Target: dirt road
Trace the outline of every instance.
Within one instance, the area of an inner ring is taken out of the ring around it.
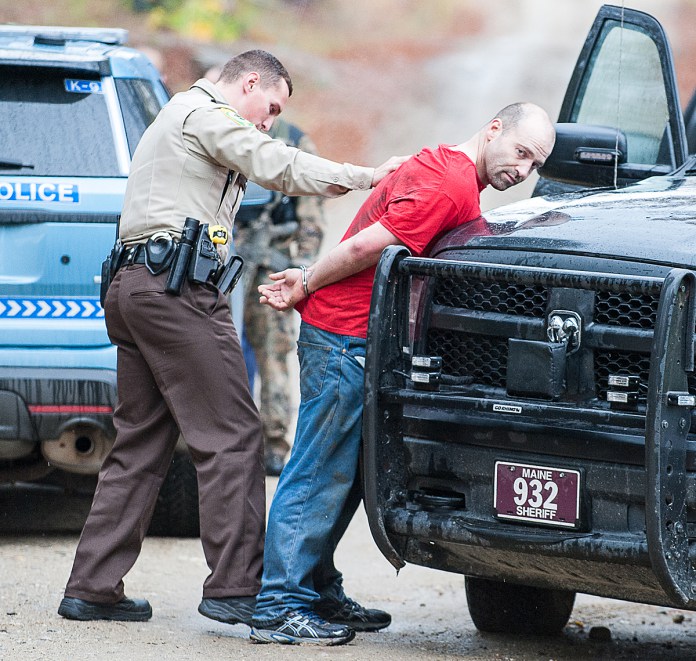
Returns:
[[[247,639],[248,629],[242,625],[228,626],[205,619],[196,612],[202,582],[207,573],[199,540],[147,538],[139,561],[126,579],[127,594],[150,599],[155,614],[149,623],[72,622],[55,614],[72,561],[77,535],[13,535],[0,538],[0,659],[11,661],[77,661],[119,659],[153,661],[256,659],[337,659],[351,661],[379,658],[385,661],[426,661],[438,659],[559,659],[693,659],[696,645],[693,613],[579,596],[569,625],[561,637],[520,639],[479,634],[473,627],[466,608],[463,579],[459,576],[409,565],[397,575],[372,544],[362,509],[338,551],[337,564],[343,571],[349,593],[362,602],[391,611],[394,623],[382,633],[359,634],[351,644],[337,648],[291,648],[253,644]],[[44,499],[27,500],[26,517],[49,506]],[[269,479],[269,497],[277,481]]]

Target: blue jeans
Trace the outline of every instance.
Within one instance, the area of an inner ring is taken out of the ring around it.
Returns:
[[[257,601],[254,622],[259,624],[275,619],[287,611],[312,607],[312,603],[323,596],[343,599],[342,576],[333,563],[334,552],[360,502],[361,492],[358,471],[363,403],[365,340],[324,331],[302,322],[298,344],[301,398],[296,434],[289,461],[282,472],[270,511],[265,544],[262,586]]]

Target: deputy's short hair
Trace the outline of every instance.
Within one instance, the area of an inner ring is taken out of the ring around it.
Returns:
[[[262,87],[275,86],[282,78],[286,81],[290,95],[292,95],[293,87],[289,73],[279,60],[269,52],[258,49],[244,52],[230,59],[224,66],[220,74],[219,80],[226,83],[230,83],[253,71],[260,75]]]

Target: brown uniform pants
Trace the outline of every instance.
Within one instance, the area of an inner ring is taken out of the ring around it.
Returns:
[[[105,303],[107,327],[112,342],[118,347],[118,402],[114,415],[117,438],[101,469],[91,511],[83,529],[65,595],[98,602],[116,602],[124,596],[122,578],[135,563],[152,516],[158,492],[170,464],[180,430],[196,465],[199,487],[201,541],[210,572],[203,586],[203,597],[251,596],[258,593],[262,568],[265,515],[263,440],[259,417],[249,391],[244,362],[226,299],[214,286],[185,283],[180,297],[164,293],[166,275],[152,276],[143,264],[121,269],[110,286]]]

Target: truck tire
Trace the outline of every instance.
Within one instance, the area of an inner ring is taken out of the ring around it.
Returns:
[[[567,623],[573,608],[575,592],[513,584],[494,580],[465,576],[466,593],[469,611],[474,624],[480,631],[494,633],[533,634],[549,635],[559,633]]]
[[[186,537],[198,537],[200,533],[199,521],[198,486],[195,468],[188,452],[176,452],[174,456],[168,472],[160,490],[148,534],[155,536]]]

